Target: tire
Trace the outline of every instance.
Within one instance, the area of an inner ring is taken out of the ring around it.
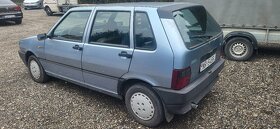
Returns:
[[[49,77],[45,72],[42,66],[37,58],[33,55],[31,55],[28,59],[28,70],[30,75],[34,81],[39,83],[43,83],[48,81]]]
[[[250,59],[253,54],[254,49],[252,44],[248,39],[240,37],[236,37],[229,40],[226,44],[224,49],[225,55],[228,59],[238,61],[244,61]]]
[[[42,9],[43,7],[43,2],[41,2],[40,5],[39,9]]]
[[[53,14],[53,13],[49,7],[45,7],[45,9],[44,9],[46,13],[48,16],[52,16]]]
[[[21,24],[22,23],[22,19],[19,19],[14,21],[16,25],[17,24]]]
[[[135,84],[129,88],[126,92],[125,97],[125,101],[126,107],[130,115],[139,123],[146,126],[151,127],[155,127],[162,123],[164,119],[164,110],[160,99],[146,84],[142,83],[137,83],[139,84]]]

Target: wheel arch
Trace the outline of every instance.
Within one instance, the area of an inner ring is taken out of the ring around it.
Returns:
[[[162,97],[155,91],[153,91],[155,90],[151,87],[156,85],[153,85],[153,83],[148,81],[144,79],[134,78],[130,78],[128,79],[119,79],[118,84],[118,89],[117,87],[118,92],[117,90],[118,93],[121,97],[121,99],[124,99],[125,94],[128,88],[129,88],[134,85],[132,84],[140,83],[144,83],[148,85],[144,85],[147,87],[152,90],[155,94],[160,100],[163,107],[165,119],[168,123],[169,122],[173,119],[174,116],[175,115],[168,112],[163,100],[162,101]],[[149,85],[150,85],[150,87],[146,86]]]
[[[51,8],[47,5],[44,5],[44,10],[47,8]]]
[[[123,97],[124,97],[126,90],[133,85],[139,83],[144,83],[151,86],[150,87],[152,90],[153,83],[147,81],[143,79],[135,78],[122,79],[124,78],[118,80],[118,82],[117,93]]]
[[[228,33],[224,38],[225,43],[226,43],[230,40],[234,38],[239,37],[245,38],[247,39],[252,43],[253,47],[254,50],[258,49],[258,47],[257,43],[258,43],[254,35],[248,32],[242,31],[235,31]]]
[[[27,51],[25,55],[25,62],[23,63],[28,64],[28,60],[31,55],[33,55],[37,57],[32,51]]]

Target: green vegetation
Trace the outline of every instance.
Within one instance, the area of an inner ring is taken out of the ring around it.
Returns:
[[[12,0],[13,2],[19,5],[21,5],[23,2],[23,0]]]

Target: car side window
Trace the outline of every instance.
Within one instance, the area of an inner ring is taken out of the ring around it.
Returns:
[[[72,12],[66,16],[63,20],[54,30],[52,34],[52,38],[55,39],[64,40],[69,41],[82,42],[83,37],[86,25],[91,12],[89,11],[84,11],[82,12]]]
[[[129,33],[130,31],[130,12],[118,11],[97,11],[91,32],[91,33],[89,41],[91,44],[98,44],[114,46],[125,47],[129,47],[130,43]]]
[[[152,29],[149,19],[146,13],[142,12],[137,12],[135,13],[134,22],[134,32],[135,48],[138,49],[151,50],[155,50],[156,48],[156,42]]]

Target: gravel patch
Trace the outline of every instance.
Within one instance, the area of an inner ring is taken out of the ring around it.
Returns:
[[[135,122],[127,113],[125,107],[124,102],[115,98],[57,79],[53,79],[49,82],[44,84],[35,83],[29,76],[26,68],[18,55],[18,41],[23,38],[34,35],[47,32],[60,17],[60,16],[47,17],[43,10],[26,10],[24,14],[23,24],[19,25],[15,25],[8,23],[4,24],[0,24],[0,60],[0,129],[13,128],[110,128],[124,129],[137,128],[146,128]],[[220,75],[220,79],[216,84],[214,88],[199,104],[198,109],[192,110],[186,114],[177,116],[169,123],[163,123],[159,128],[167,129],[170,128],[266,128],[280,128],[280,81],[279,77],[280,73],[280,49],[279,45],[274,45],[270,46],[262,46],[257,55],[249,61],[242,62],[226,61],[225,67]]]

